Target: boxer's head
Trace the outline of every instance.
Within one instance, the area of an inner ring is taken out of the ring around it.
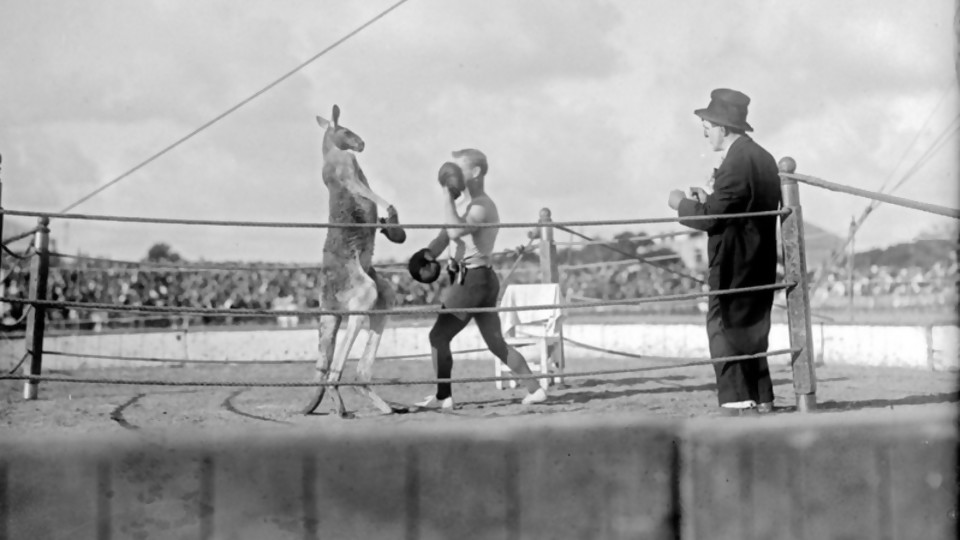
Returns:
[[[478,150],[469,148],[452,152],[453,161],[461,168],[465,184],[469,187],[472,182],[476,180],[483,181],[488,170],[488,163],[485,154]]]

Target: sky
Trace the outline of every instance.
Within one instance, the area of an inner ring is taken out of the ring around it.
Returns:
[[[666,204],[670,189],[702,185],[719,159],[708,147],[694,109],[707,106],[712,88],[735,88],[749,95],[752,136],[775,157],[793,156],[801,173],[871,191],[896,184],[959,114],[954,0],[813,0],[797,1],[589,0],[409,0],[394,11],[220,121],[71,211],[75,213],[218,220],[327,222],[327,192],[321,178],[321,132],[314,119],[339,104],[342,123],[364,138],[367,148],[357,156],[374,191],[395,205],[403,223],[437,223],[443,219],[435,173],[453,150],[470,147],[484,150],[491,163],[486,185],[505,222],[533,222],[545,206],[557,221],[651,218],[675,215]],[[0,103],[0,145],[4,209],[59,212],[273,82],[393,4],[395,0],[289,0],[284,2],[155,0],[139,1],[1,0],[0,61],[4,75]],[[50,231],[59,251],[140,260],[154,243],[165,242],[187,259],[318,263],[326,231],[126,224],[55,220]],[[893,194],[943,206],[960,207],[958,138],[957,133]],[[955,221],[884,204],[866,222],[857,238],[858,249],[912,240],[926,231],[955,227]],[[801,186],[804,219],[841,235],[869,203],[865,199]],[[434,231],[410,230],[406,244],[393,245],[378,235],[376,260],[403,260],[431,239]],[[585,234],[609,238],[624,230],[653,233],[679,230],[679,224],[578,228]],[[497,250],[526,243],[526,230],[503,229]],[[22,226],[33,226],[35,218],[7,218]]]

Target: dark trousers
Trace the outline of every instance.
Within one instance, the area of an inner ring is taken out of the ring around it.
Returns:
[[[718,398],[720,404],[752,400],[758,403],[772,403],[774,398],[768,362],[766,358],[718,363],[713,364],[716,373]],[[761,353],[766,351],[756,350],[742,351],[735,348],[724,334],[718,297],[712,296],[709,300],[709,306],[706,324],[711,358]]]
[[[441,379],[451,377],[453,361],[450,345],[453,338],[468,325],[471,319],[475,320],[483,340],[491,352],[514,371],[521,374],[530,372],[525,360],[520,354],[508,346],[503,336],[499,315],[493,311],[482,313],[440,313],[429,334],[432,358],[436,375]],[[496,307],[499,290],[499,279],[490,267],[468,269],[463,283],[455,283],[446,291],[443,306],[449,308]],[[451,383],[439,383],[437,387],[436,398],[444,399],[452,395]],[[539,385],[533,378],[523,382],[527,388],[535,390]]]

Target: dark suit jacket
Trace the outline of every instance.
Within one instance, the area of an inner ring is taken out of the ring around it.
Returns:
[[[708,233],[709,283],[711,290],[723,290],[776,283],[777,248],[777,215],[760,217],[680,221],[685,225]],[[748,136],[742,135],[730,147],[726,156],[715,174],[714,190],[703,205],[693,199],[682,200],[677,213],[682,217],[777,210],[781,202],[781,191],[778,167],[773,157]],[[725,335],[742,355],[766,350],[773,296],[773,291],[714,296],[719,304]]]

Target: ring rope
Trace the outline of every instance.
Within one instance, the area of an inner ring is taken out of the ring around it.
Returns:
[[[639,262],[645,263],[681,277],[693,280],[693,281],[702,285],[707,284],[703,280],[652,261],[652,257],[644,257],[624,251],[608,244],[603,244],[601,247],[615,252]],[[588,241],[594,241],[595,239],[564,226],[559,229],[582,238]],[[731,217],[734,214],[726,214]]]
[[[678,231],[663,233],[652,235],[642,235],[644,234],[630,236],[622,239],[632,241],[650,241],[660,239],[671,238],[679,236],[687,236],[699,234],[705,234],[701,231],[695,230],[689,231]],[[597,245],[606,243],[611,244],[616,244],[621,238],[611,240],[604,240],[600,239],[591,241],[575,242],[566,242],[558,241],[553,243],[559,246]]]
[[[810,176],[792,173],[780,173],[781,177],[792,179],[809,185],[829,190],[866,198],[895,205],[953,218],[960,219],[960,209],[951,208],[927,203],[923,203],[900,197],[870,191],[843,185]]]
[[[7,331],[13,330],[18,328],[27,318],[30,313],[28,310],[24,310],[20,317],[16,321],[12,323],[4,323],[0,322],[0,329]]]
[[[41,230],[40,228],[35,228],[2,240],[2,245],[5,246],[8,244],[21,240],[30,236]],[[0,209],[0,215],[6,212],[2,209]]]
[[[793,282],[783,282],[774,284],[732,289],[646,297],[632,299],[608,300],[575,304],[550,304],[522,306],[456,308],[423,306],[415,308],[360,310],[325,310],[321,309],[295,310],[200,308],[161,306],[131,306],[111,304],[68,301],[57,301],[0,297],[0,302],[15,302],[53,308],[69,308],[121,312],[129,311],[136,312],[190,314],[205,314],[231,316],[316,316],[333,315],[338,316],[369,315],[419,315],[431,313],[489,313],[546,310],[570,308],[589,308],[616,305],[629,305],[681,300],[693,298],[728,295],[791,288],[797,284]]]
[[[0,249],[7,254],[17,260],[20,261],[24,260],[36,255],[35,246],[31,243],[22,253],[18,254],[14,252],[6,245],[0,245]]]
[[[589,302],[599,302],[604,300],[602,298],[590,297],[574,293],[567,295],[566,299],[572,302],[580,303]],[[678,300],[673,302],[675,304],[681,304],[696,305],[700,298],[691,298],[689,299]]]
[[[562,271],[564,270],[568,271],[600,267],[617,266],[633,264],[637,264],[639,261],[627,259],[629,260],[608,261],[567,265],[559,265],[558,269]],[[680,256],[676,254],[671,255],[665,255],[649,257],[644,260],[648,261],[676,260],[680,258]]]
[[[141,272],[179,271],[183,272],[194,271],[235,271],[239,270],[252,271],[297,270],[322,270],[325,266],[316,264],[277,264],[265,263],[261,264],[201,263],[178,264],[173,262],[139,261],[122,260],[92,256],[67,254],[53,251],[48,253],[51,257],[103,263],[135,267],[131,269]],[[521,250],[529,250],[536,249],[536,246],[531,247],[529,245],[508,249],[492,254],[493,257],[506,256],[516,254]],[[390,272],[395,270],[394,265],[399,269],[401,265],[406,272],[406,263],[385,263],[372,265],[379,271]],[[103,271],[111,268],[92,267],[81,269],[91,271]]]
[[[449,227],[449,224],[432,223],[410,224],[372,223],[333,223],[238,221],[159,218],[41,212],[0,209],[0,215],[6,215],[26,217],[45,217],[50,218],[133,223],[145,223],[179,225],[226,226],[240,227],[328,229],[333,228],[365,228],[440,229]],[[788,207],[780,210],[772,211],[681,217],[609,220],[595,221],[539,222],[505,223],[484,223],[470,224],[475,228],[516,228],[627,225],[646,224],[717,219],[730,219],[765,216],[782,216],[792,212]]]
[[[525,246],[520,246],[516,249],[517,257],[510,269],[501,281],[500,285],[501,291],[505,292],[506,287],[528,251],[532,251],[531,247],[536,239],[531,237]]]
[[[142,272],[153,271],[218,271],[241,270],[257,271],[280,270],[311,270],[322,269],[320,265],[294,264],[273,264],[265,263],[261,265],[221,263],[217,264],[196,263],[184,264],[179,264],[171,262],[137,261],[122,260],[82,255],[74,255],[57,252],[48,252],[51,257],[103,263],[109,263],[119,266],[137,267],[130,269]],[[81,268],[90,271],[106,270],[109,268],[95,267]]]
[[[15,374],[20,368],[24,363],[27,358],[31,356],[31,352],[28,352],[23,355],[19,361],[8,373],[9,374]]]
[[[188,359],[110,355],[43,350],[44,355],[73,357],[78,358],[124,361],[135,361],[157,363],[211,364],[248,364],[252,365],[297,364],[316,364],[316,359],[245,360],[229,359]],[[383,356],[376,357],[376,361],[387,360],[404,360],[426,358],[431,358],[431,353]],[[486,347],[453,351],[450,354],[464,354],[489,351]],[[515,344],[514,348],[532,347],[532,343]],[[347,360],[359,360],[355,357],[348,357]]]
[[[685,278],[694,280],[697,284],[707,285],[706,281],[661,265],[652,263],[655,258],[651,257],[644,258],[619,249],[605,243],[602,247],[632,258],[638,261],[643,262],[662,269],[666,271]],[[589,237],[569,229],[561,226],[561,230],[589,239]],[[774,302],[773,306],[780,309],[787,310],[787,306]],[[818,317],[825,320],[832,321],[833,319],[829,317],[825,317],[810,313],[811,317]]]
[[[592,345],[574,340],[563,336],[563,341],[577,347],[590,350],[631,358],[642,359],[649,359],[650,356],[603,348],[598,346]]]
[[[38,382],[57,382],[126,385],[165,386],[236,387],[314,388],[319,387],[429,385],[447,383],[474,383],[551,378],[572,378],[621,374],[707,365],[718,363],[739,361],[800,352],[800,348],[790,348],[754,354],[723,357],[711,359],[691,359],[687,362],[665,365],[603,370],[572,372],[558,372],[542,374],[514,374],[510,376],[472,377],[442,379],[438,378],[405,380],[339,381],[291,382],[209,381],[197,381],[139,380],[31,375],[0,374],[0,380],[26,380]],[[659,356],[651,356],[644,359],[676,362],[687,358]]]

